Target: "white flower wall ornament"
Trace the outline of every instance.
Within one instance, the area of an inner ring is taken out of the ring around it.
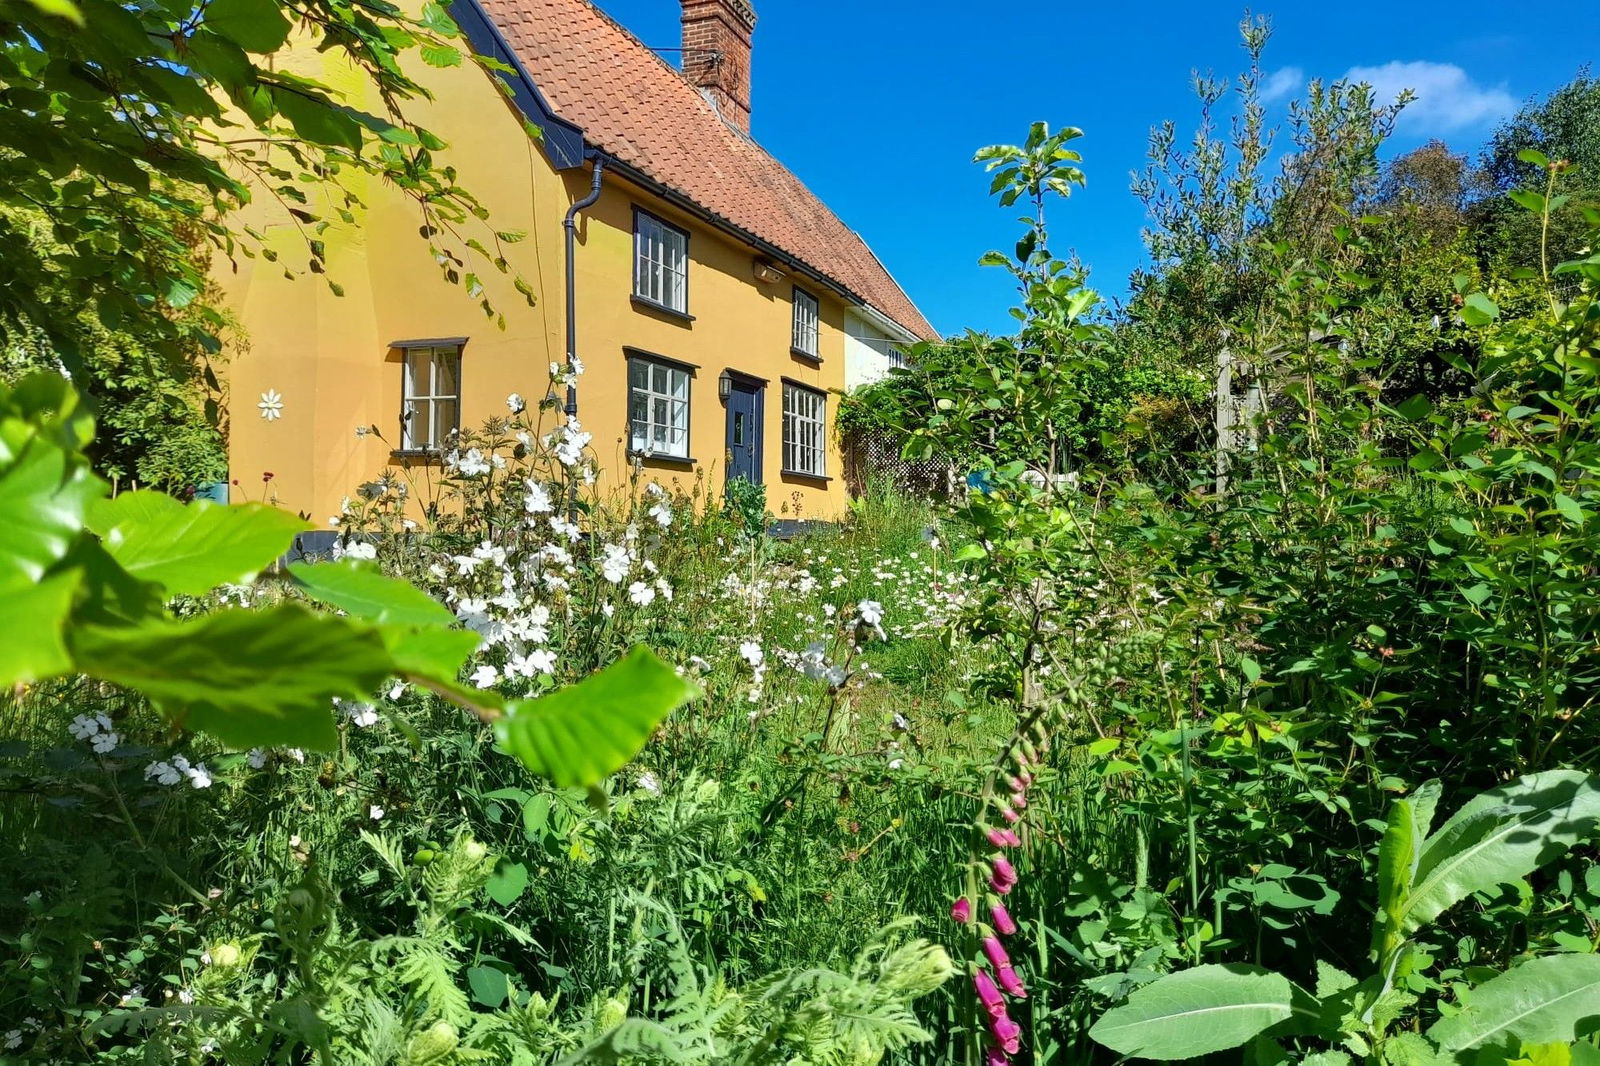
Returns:
[[[269,422],[281,418],[284,404],[282,396],[274,389],[270,389],[263,393],[260,401],[257,405],[261,412],[261,416]]]

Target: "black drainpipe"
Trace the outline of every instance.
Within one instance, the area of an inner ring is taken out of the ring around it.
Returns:
[[[605,157],[597,154],[594,160],[591,191],[588,196],[572,204],[566,213],[563,224],[565,229],[566,289],[566,345],[567,367],[569,374],[577,354],[575,257],[576,253],[576,215],[596,203],[601,194]],[[569,380],[565,406],[565,413],[569,421],[576,418],[578,409],[576,381]]]

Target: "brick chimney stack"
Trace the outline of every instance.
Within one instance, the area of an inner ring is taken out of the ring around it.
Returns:
[[[682,0],[682,22],[683,70],[688,79],[712,99],[727,122],[746,134],[750,131],[752,37],[757,18],[749,0]]]

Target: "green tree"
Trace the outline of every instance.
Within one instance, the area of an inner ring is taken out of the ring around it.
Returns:
[[[324,274],[323,234],[331,221],[312,205],[331,200],[339,221],[352,222],[361,205],[340,177],[360,171],[414,200],[427,247],[448,279],[473,288],[465,257],[477,256],[508,272],[505,257],[465,231],[487,213],[434,156],[445,143],[406,116],[406,104],[428,94],[410,72],[420,62],[440,67],[461,65],[470,54],[441,4],[428,2],[415,17],[392,4],[337,0],[226,0],[124,3],[108,0],[0,0],[0,243],[0,349],[76,374],[104,402],[119,398],[107,384],[125,373],[128,361],[104,357],[106,336],[137,336],[138,358],[163,371],[143,374],[143,385],[192,384],[204,377],[198,358],[217,352],[224,318],[202,299],[208,257],[276,256],[229,212],[261,194],[286,205],[305,237],[304,256],[285,270]],[[284,69],[272,59],[291,39],[345,60],[384,105],[377,114],[352,108],[333,86]],[[154,433],[171,424],[171,409],[144,429]],[[314,201],[308,190],[335,192]]]
[[[1530,100],[1496,132],[1483,152],[1480,168],[1492,194],[1477,205],[1473,221],[1480,233],[1480,254],[1493,272],[1504,276],[1520,269],[1539,269],[1542,251],[1552,263],[1574,258],[1585,245],[1587,228],[1581,208],[1600,202],[1600,79],[1590,77],[1585,67],[1573,80],[1541,100]],[[1517,191],[1543,191],[1548,174],[1523,160],[1520,153],[1535,150],[1553,163],[1569,164],[1563,187],[1568,200],[1550,213],[1547,234],[1539,216],[1511,207],[1506,195]]]

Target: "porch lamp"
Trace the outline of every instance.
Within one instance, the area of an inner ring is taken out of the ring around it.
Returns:
[[[732,378],[730,373],[725,369],[720,375],[718,379],[718,392],[719,398],[724,404],[728,401],[731,395],[732,385]]]

